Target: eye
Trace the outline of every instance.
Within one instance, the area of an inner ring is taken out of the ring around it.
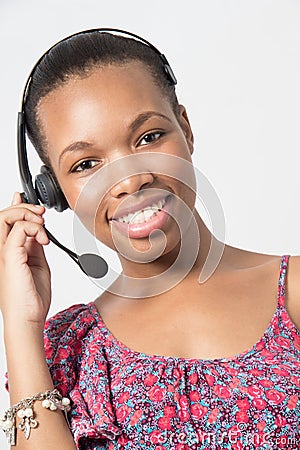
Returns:
[[[138,145],[145,145],[150,144],[160,139],[165,133],[161,131],[156,131],[154,132],[148,133],[144,135],[142,139],[138,142]]]
[[[85,160],[74,166],[71,170],[72,173],[77,172],[86,172],[89,170],[90,170],[98,164],[99,164],[99,161],[91,160]]]

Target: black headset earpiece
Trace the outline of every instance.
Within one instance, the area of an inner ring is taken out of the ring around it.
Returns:
[[[55,178],[51,170],[47,166],[43,165],[41,168],[41,173],[36,176],[35,181],[35,185],[33,185],[32,178],[29,168],[26,148],[25,125],[25,118],[23,110],[18,116],[18,157],[21,180],[24,191],[21,195],[24,202],[26,203],[41,204],[48,208],[54,208],[59,212],[61,212],[68,208],[68,203]]]
[[[45,207],[50,208],[55,208],[59,212],[61,212],[68,208],[68,204],[66,199],[59,186],[52,172],[47,166],[43,165],[41,168],[41,173],[36,176],[35,183],[35,190],[37,194],[38,198]]]

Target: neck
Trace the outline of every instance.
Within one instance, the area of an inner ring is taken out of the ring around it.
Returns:
[[[160,294],[170,289],[186,278],[202,273],[201,277],[205,280],[212,274],[217,267],[222,256],[225,245],[216,239],[203,222],[196,209],[194,209],[194,219],[184,234],[183,239],[169,252],[150,262],[144,263],[137,263],[124,258],[122,255],[119,255],[122,268],[122,272],[119,277],[114,283],[114,290],[120,292],[120,295],[128,295],[128,291],[134,297],[147,297]],[[182,253],[181,262],[177,263],[180,250],[181,244],[184,251]],[[195,228],[198,232],[198,246],[195,242]]]

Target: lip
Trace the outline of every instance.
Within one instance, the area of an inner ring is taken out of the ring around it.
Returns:
[[[117,228],[121,233],[131,238],[143,238],[149,236],[150,233],[156,229],[161,229],[166,223],[170,216],[169,212],[171,209],[173,202],[173,197],[171,194],[167,196],[165,204],[158,214],[154,216],[147,222],[138,223],[134,224],[129,224],[124,222],[120,222],[112,219],[108,222],[113,226]]]
[[[139,203],[135,203],[126,207],[120,208],[116,213],[116,214],[109,218],[108,217],[108,221],[120,218],[129,214],[130,213],[134,213],[147,207],[148,207],[154,203],[156,203],[161,200],[165,199],[171,194],[165,195],[159,194],[157,195],[153,195],[152,197],[144,199]]]

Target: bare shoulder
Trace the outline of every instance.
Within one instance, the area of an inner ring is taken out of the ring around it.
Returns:
[[[281,258],[281,255],[270,254],[260,253],[231,246],[226,243],[225,252],[225,266],[229,267],[229,270],[234,271],[242,269],[248,270],[261,268],[265,267],[267,271],[268,270],[276,270],[279,262]]]
[[[287,273],[286,292],[286,306],[290,316],[292,320],[300,331],[300,256],[296,255],[297,256],[290,256],[289,260]]]
[[[288,272],[290,287],[294,286],[300,293],[300,256],[296,255],[297,256],[290,256],[288,266]]]

